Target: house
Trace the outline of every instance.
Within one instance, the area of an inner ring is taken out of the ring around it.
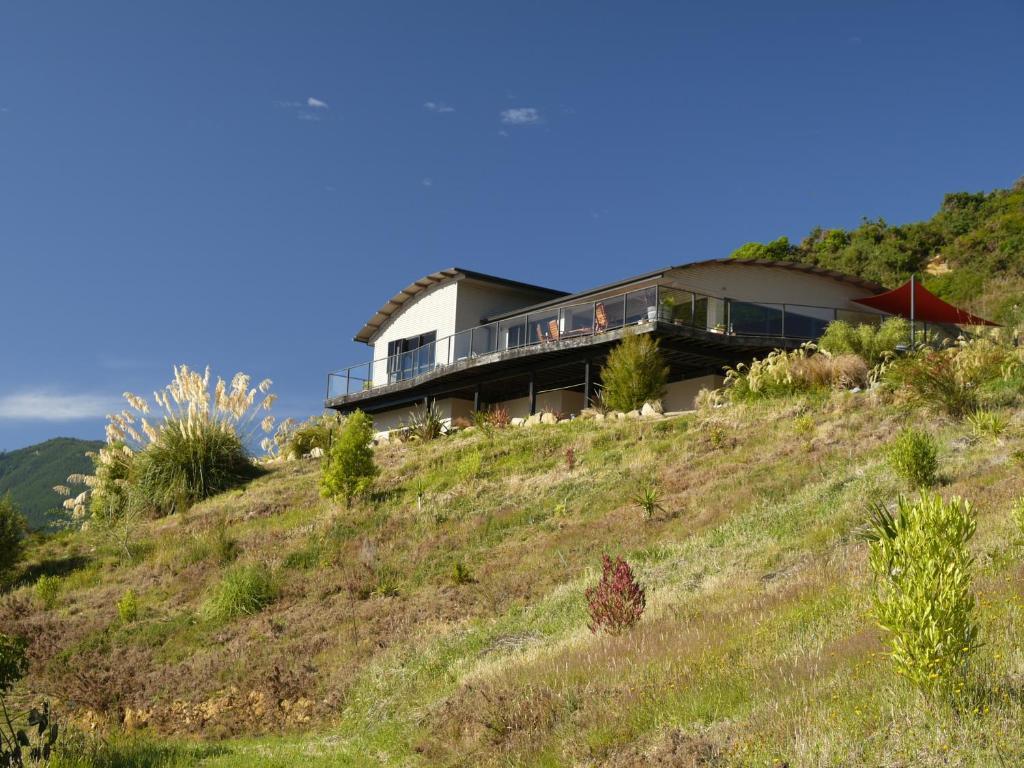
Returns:
[[[577,413],[589,403],[599,385],[599,371],[610,349],[627,333],[652,334],[659,341],[670,368],[670,382],[663,402],[666,410],[690,409],[699,389],[720,385],[724,368],[760,356],[776,348],[793,348],[820,336],[830,321],[876,322],[883,316],[854,302],[885,291],[873,282],[804,264],[777,261],[718,259],[665,268],[573,294],[457,268],[445,269],[417,280],[385,303],[354,337],[372,348],[371,360],[329,374],[325,406],[345,413],[360,409],[372,415],[377,430],[395,429],[408,420],[410,409],[432,402],[446,419],[469,418],[475,410],[501,404],[515,417],[546,410],[567,414]]]

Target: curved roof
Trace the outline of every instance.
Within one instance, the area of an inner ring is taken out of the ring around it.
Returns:
[[[369,343],[372,337],[383,324],[405,304],[424,291],[438,284],[457,279],[467,278],[522,289],[529,290],[548,295],[552,298],[559,298],[565,296],[566,292],[520,282],[456,267],[451,267],[425,276],[417,280],[395,295],[378,310],[355,336],[354,341]]]
[[[672,266],[634,276],[569,295],[512,311],[494,315],[487,317],[488,322],[499,320],[567,301],[582,300],[591,295],[630,285],[645,280],[658,278],[671,271],[713,265],[751,265],[783,269],[819,275],[862,288],[876,294],[886,291],[885,287],[872,281],[805,263],[762,259],[747,259],[719,258]]]

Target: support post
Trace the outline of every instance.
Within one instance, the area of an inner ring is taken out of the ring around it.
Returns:
[[[589,408],[591,399],[591,367],[589,359],[584,362],[585,367],[584,372],[584,408]]]
[[[529,413],[532,417],[536,412],[536,395],[535,378],[532,371],[529,378]]]
[[[915,292],[916,276],[912,273],[910,281],[910,347],[913,351],[916,339],[915,324],[915,313],[916,309],[915,304]]]
[[[474,394],[473,409],[474,413],[480,410],[480,388],[479,383],[475,389]]]

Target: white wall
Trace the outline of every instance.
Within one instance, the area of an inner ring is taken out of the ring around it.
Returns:
[[[669,383],[666,388],[666,393],[662,400],[663,410],[668,411],[693,410],[696,396],[701,389],[716,389],[721,387],[724,381],[724,377],[717,375],[708,375]]]
[[[734,264],[707,264],[670,270],[666,275],[677,287],[714,296],[758,302],[845,308],[853,310],[864,310],[863,306],[852,303],[851,299],[873,295],[871,291],[851,283],[841,282],[827,276],[778,267],[769,267],[738,262]]]

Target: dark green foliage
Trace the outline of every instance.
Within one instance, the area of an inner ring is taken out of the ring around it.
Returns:
[[[104,443],[70,438],[55,438],[39,444],[8,452],[0,452],[0,497],[9,491],[14,502],[25,516],[30,527],[35,529],[44,527],[61,514],[62,498],[52,490],[54,486],[64,483],[68,475],[91,473],[92,465],[87,453],[97,451]]]
[[[12,637],[0,632],[0,697],[9,692],[13,686],[17,682],[27,673],[28,665],[26,654],[26,642],[20,638]]]
[[[322,469],[320,485],[321,494],[326,497],[344,499],[347,505],[351,505],[352,499],[369,491],[380,470],[375,464],[372,443],[374,434],[371,418],[358,410],[346,419],[340,434],[334,442]]]
[[[416,440],[425,441],[433,440],[447,433],[447,429],[440,412],[433,402],[428,407],[420,406],[412,410],[409,415],[406,430],[409,437]]]
[[[1024,185],[1018,184],[1011,189],[994,190],[990,193],[955,193],[946,195],[939,211],[927,221],[894,226],[881,219],[864,221],[854,230],[815,228],[799,245],[790,245],[783,237],[768,244],[748,243],[731,254],[735,258],[772,258],[808,263],[873,280],[892,288],[903,282],[913,273],[924,274],[930,261],[940,254],[949,272],[925,276],[926,287],[953,302],[968,302],[980,295],[989,281],[1024,276]]]
[[[26,525],[25,519],[16,508],[12,497],[9,493],[0,497],[0,588],[4,587],[11,579],[15,569],[23,554]]]
[[[451,577],[454,584],[461,585],[470,584],[476,581],[470,569],[463,561],[460,560],[455,562],[452,570]]]
[[[258,471],[237,433],[214,422],[198,419],[189,424],[175,420],[167,420],[157,440],[135,457],[131,475],[132,501],[158,515],[184,511],[194,504],[213,495],[241,485],[257,476]]]
[[[891,467],[897,475],[916,487],[929,487],[935,484],[938,466],[937,455],[937,446],[933,438],[927,433],[911,428],[902,431],[888,447],[887,456]]]
[[[649,334],[627,334],[609,354],[601,373],[603,405],[608,409],[628,412],[640,408],[645,402],[659,400],[664,394],[669,370],[660,351],[657,340],[652,340]]]

